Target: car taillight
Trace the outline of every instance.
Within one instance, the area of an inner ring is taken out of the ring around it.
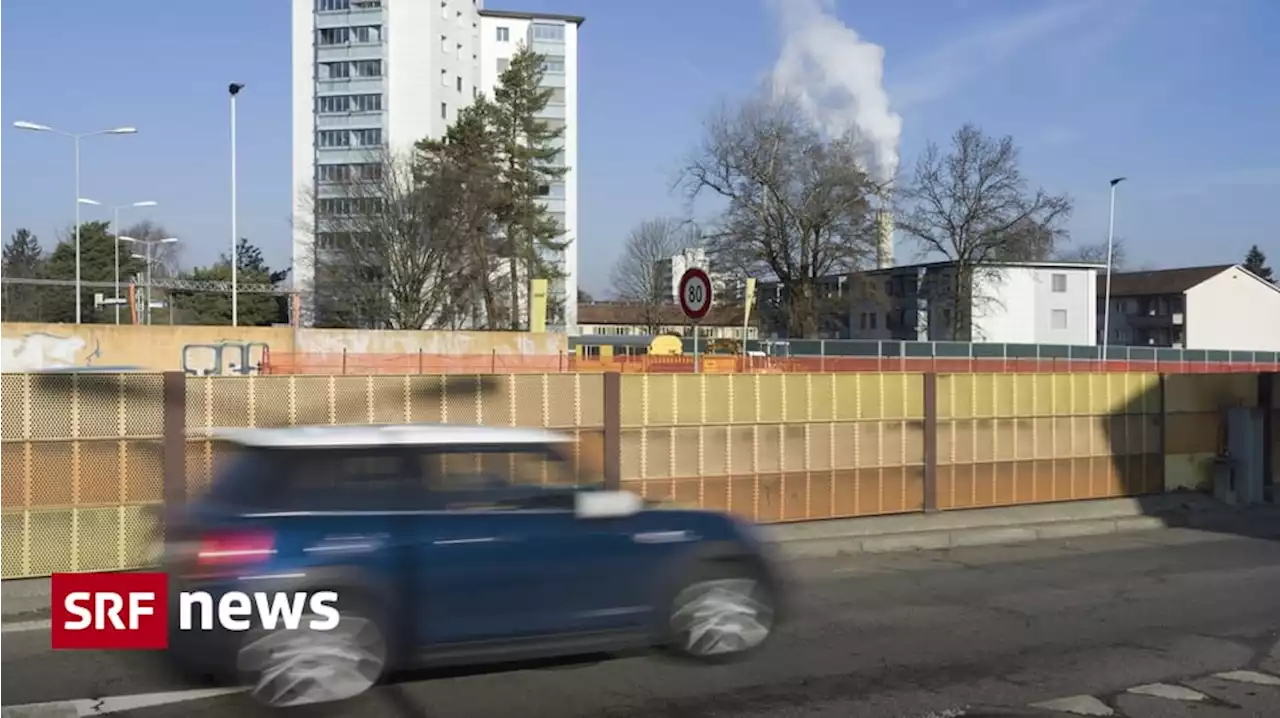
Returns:
[[[228,532],[201,536],[197,547],[195,558],[196,565],[202,567],[225,567],[259,563],[267,560],[275,553],[274,536],[266,532]]]

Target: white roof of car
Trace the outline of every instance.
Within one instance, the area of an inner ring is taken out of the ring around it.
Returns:
[[[557,432],[535,428],[432,424],[404,424],[400,425],[335,425],[268,428],[217,428],[210,432],[211,438],[245,446],[269,448],[310,448],[365,447],[391,445],[439,446],[444,445],[539,445],[572,442],[574,437]]]

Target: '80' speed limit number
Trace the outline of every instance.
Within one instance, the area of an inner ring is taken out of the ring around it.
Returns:
[[[689,319],[698,320],[706,315],[712,304],[712,289],[709,277],[704,270],[696,268],[691,268],[682,275],[679,285],[679,298],[682,311]]]

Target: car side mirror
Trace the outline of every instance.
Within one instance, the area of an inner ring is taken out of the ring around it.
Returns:
[[[638,495],[628,491],[607,491],[580,491],[575,494],[575,513],[578,519],[588,519],[620,518],[635,515],[644,509],[644,500]]]

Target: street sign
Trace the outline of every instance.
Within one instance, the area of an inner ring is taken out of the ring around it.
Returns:
[[[698,268],[691,268],[682,275],[679,284],[679,298],[682,311],[690,319],[696,321],[702,319],[708,312],[712,303],[712,289],[710,279],[706,272]]]

